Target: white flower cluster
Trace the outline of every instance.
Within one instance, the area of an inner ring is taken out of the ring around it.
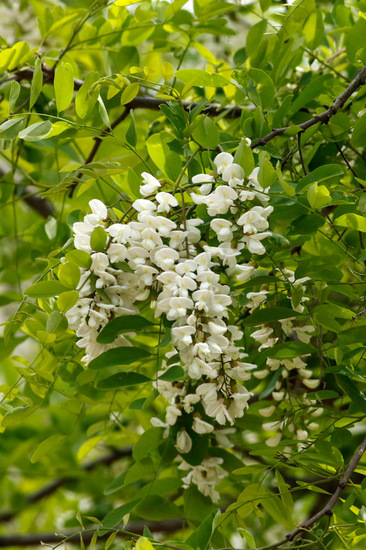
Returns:
[[[178,364],[185,372],[182,380],[171,382],[157,379],[155,386],[169,403],[164,421],[157,418],[152,419],[152,424],[176,432],[176,447],[180,455],[187,455],[192,449],[192,433],[209,435],[217,445],[230,446],[227,434],[237,418],[242,417],[252,394],[243,386],[256,366],[245,361],[246,356],[242,346],[242,332],[229,321],[230,309],[235,303],[235,293],[231,285],[248,280],[253,272],[253,266],[242,262],[242,253],[261,255],[265,253],[263,240],[270,235],[267,218],[274,208],[266,206],[267,196],[257,180],[257,168],[245,181],[243,170],[228,153],[221,153],[214,158],[215,174],[200,174],[193,177],[191,186],[169,192],[161,190],[161,182],[147,172],[142,174],[141,196],[132,205],[130,218],[114,222],[109,219],[107,208],[100,200],[89,201],[92,213],[73,225],[75,247],[91,255],[90,269],[81,269],[78,303],[66,313],[70,328],[77,332],[78,346],[87,350],[83,359],[86,364],[109,348],[132,345],[125,337],[120,335],[111,344],[103,345],[96,341],[100,330],[114,317],[139,313],[139,303],[149,300],[156,318],[165,317],[171,324],[171,350],[163,362],[159,376]],[[185,479],[186,483],[194,482],[204,494],[216,499],[215,484],[224,471],[220,466],[221,459],[207,456],[199,466],[191,466],[185,461],[180,464],[181,469],[192,468]],[[263,326],[251,335],[264,348],[276,344],[272,328]],[[248,294],[247,308],[252,311],[266,299],[266,291]],[[105,250],[92,250],[94,232],[105,233]],[[206,206],[208,218],[186,217],[187,207],[192,212],[200,205]],[[308,327],[296,329],[299,338],[308,338]],[[265,374],[279,367],[269,361]],[[283,330],[288,332],[292,328],[287,320]],[[247,204],[258,199],[263,206]],[[184,201],[183,192],[189,197]]]

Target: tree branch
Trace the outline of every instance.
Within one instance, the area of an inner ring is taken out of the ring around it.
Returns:
[[[140,109],[159,110],[159,106],[168,103],[168,100],[147,96],[138,96],[125,106],[128,109]],[[242,107],[234,106],[223,107],[219,104],[213,103],[208,103],[204,109],[207,114],[211,116],[215,116],[224,113],[225,118],[240,118],[242,111]],[[32,81],[34,70],[29,68],[16,73],[12,78],[18,81],[25,80]],[[52,84],[54,80],[54,75],[53,70],[43,65],[42,70],[43,68],[44,83]],[[192,109],[199,104],[196,102],[182,101],[182,106],[187,110]],[[74,79],[74,90],[76,91],[80,89],[83,84],[83,81],[78,79]],[[246,106],[245,108],[252,110],[255,106]]]
[[[34,533],[22,535],[6,535],[0,536],[0,548],[11,547],[21,547],[38,546],[41,544],[56,544],[61,542],[68,538],[67,543],[73,543],[80,544],[80,538],[86,544],[90,542],[96,530],[90,530],[84,532],[74,531],[66,531],[62,534],[50,533]],[[170,519],[153,522],[135,522],[128,524],[124,527],[123,531],[117,532],[117,536],[124,537],[128,537],[127,531],[134,534],[139,535],[143,534],[144,527],[147,526],[152,533],[157,532],[172,533],[182,528],[184,524],[182,519]],[[109,533],[100,537],[100,540],[105,540],[111,534],[110,530]]]
[[[331,106],[325,111],[305,122],[298,125],[299,128],[299,132],[303,131],[318,123],[328,123],[331,117],[337,113],[343,106],[352,94],[360,87],[365,84],[366,78],[366,67],[363,67],[349,86],[336,98]],[[281,135],[292,126],[287,126],[277,129],[273,129],[270,133],[251,144],[252,149],[259,146],[263,146],[271,140]]]
[[[53,494],[57,489],[66,484],[74,478],[70,476],[57,478],[34,492],[29,494],[25,499],[25,504],[33,504]],[[84,464],[82,468],[83,472],[91,472],[99,466],[102,465],[107,466],[124,457],[131,456],[132,452],[132,447],[125,447],[127,448],[115,449],[109,454]],[[0,523],[10,521],[20,513],[21,513],[22,509],[17,510],[6,510],[0,513]]]
[[[289,533],[282,539],[276,543],[259,548],[256,550],[272,550],[292,541],[301,534],[307,531],[316,523],[325,516],[332,516],[334,507],[339,499],[343,491],[347,485],[353,473],[366,450],[366,436],[357,451],[350,461],[334,493],[323,508],[305,521],[298,527]]]

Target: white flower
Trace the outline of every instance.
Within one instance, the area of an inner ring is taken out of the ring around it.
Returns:
[[[186,431],[187,430],[180,430],[177,435],[176,443],[175,447],[177,448],[178,452],[183,454],[186,453],[190,452],[190,451],[192,447],[192,441],[189,435]]]
[[[175,406],[172,405],[167,407],[166,412],[166,422],[171,426],[175,424],[178,417],[182,415],[182,411]]]
[[[263,328],[257,330],[251,334],[252,339],[253,338],[261,344],[266,343],[270,336],[273,332],[273,329],[269,327],[261,327]]]
[[[230,154],[225,152],[221,152],[216,156],[214,160],[214,164],[216,165],[218,174],[222,174],[226,167],[230,166],[233,162],[233,156]]]
[[[126,224],[114,223],[116,224],[113,224],[106,230],[113,239],[117,242],[121,244],[126,244],[129,240],[132,234],[132,232],[130,226]]]
[[[141,213],[151,213],[156,210],[156,206],[152,201],[145,199],[137,199],[137,200],[133,202],[132,207],[137,211]]]
[[[224,181],[229,183],[229,186],[234,187],[238,186],[243,184],[244,178],[244,169],[239,165],[234,163],[229,166],[227,166],[223,172],[222,177]]]
[[[231,240],[233,236],[232,232],[233,228],[232,223],[228,220],[220,218],[215,219],[211,220],[210,225],[213,230],[217,235],[219,241],[223,242]]]
[[[200,396],[196,394],[187,394],[184,399],[184,408],[185,412],[189,414],[193,412],[194,408],[192,405],[193,405],[200,401]]]
[[[192,183],[194,184],[207,183],[211,183],[215,181],[215,179],[213,175],[205,174],[199,174],[192,177]]]
[[[107,251],[108,256],[111,263],[121,262],[125,260],[126,259],[127,251],[125,246],[121,244],[117,243],[112,243],[109,247]]]
[[[178,252],[168,247],[163,247],[156,251],[153,256],[153,260],[161,269],[166,270],[171,269],[175,263],[179,258]]]
[[[205,434],[213,432],[214,428],[214,426],[204,421],[200,418],[198,417],[194,417],[192,428],[196,433],[201,434]]]
[[[101,221],[107,218],[108,214],[107,209],[103,202],[97,199],[94,199],[88,202],[93,214],[98,217]]]
[[[171,208],[171,207],[175,207],[179,204],[178,203],[177,199],[171,194],[166,192],[160,192],[156,194],[156,199],[159,204],[158,209],[157,207],[158,212],[164,212],[169,213]]]
[[[257,233],[258,231],[262,231],[268,228],[269,225],[267,220],[263,217],[253,208],[247,212],[242,215],[237,221],[238,225],[243,225],[243,232],[250,234]]]
[[[143,196],[147,196],[153,194],[157,189],[161,187],[160,183],[155,177],[150,174],[144,171],[141,175],[142,179],[143,177],[143,182],[145,185],[140,186],[140,192]]]
[[[98,253],[93,253],[91,256],[92,262],[91,266],[91,270],[97,272],[104,272],[105,270],[109,265],[109,260],[107,255],[101,252],[96,252]]]
[[[271,438],[267,439],[265,442],[267,446],[271,447],[275,447],[280,443],[282,436],[282,432],[279,431],[276,435]]]
[[[171,331],[172,335],[173,343],[177,343],[181,342],[186,345],[190,345],[192,342],[192,335],[195,334],[196,330],[193,326],[185,325],[178,327],[173,327]]]
[[[245,244],[246,244],[249,251],[253,254],[263,255],[266,251],[265,247],[263,245],[260,241],[267,237],[271,235],[271,233],[269,232],[264,232],[262,233],[258,233],[250,236],[244,235],[243,239],[242,239]]]

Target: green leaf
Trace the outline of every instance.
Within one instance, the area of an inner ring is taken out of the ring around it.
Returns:
[[[215,517],[215,514],[210,514],[199,526],[186,540],[185,542],[194,549],[206,550],[211,539],[213,532],[213,525]]]
[[[121,97],[121,105],[124,105],[130,103],[137,95],[139,91],[139,86],[140,86],[138,82],[136,82],[129,84],[123,91]]]
[[[136,461],[141,460],[150,454],[154,450],[159,446],[163,439],[163,428],[154,427],[147,430],[142,434],[137,442],[134,446],[133,451],[133,456]]]
[[[154,324],[140,315],[126,315],[124,316],[117,317],[111,321],[102,329],[97,338],[97,342],[100,343],[105,344],[113,342],[118,335],[122,332],[133,332],[142,330],[148,327],[154,326]]]
[[[251,147],[247,144],[246,138],[242,138],[239,146],[235,154],[234,158],[234,162],[240,165],[244,170],[245,176],[248,177],[251,173],[255,167],[255,163],[253,153]]]
[[[215,123],[209,117],[205,115],[201,115],[198,119],[196,119],[192,133],[193,138],[202,146],[211,149],[215,149],[219,142],[219,134],[218,129]]]
[[[110,512],[103,518],[102,523],[102,528],[106,530],[114,528],[117,525],[122,522],[124,516],[130,513],[133,509],[140,501],[140,499],[135,500],[120,506],[116,508]],[[100,536],[103,536],[106,532],[100,529]]]
[[[65,63],[61,61],[57,66],[55,71],[54,84],[55,90],[56,104],[58,112],[65,110],[71,103],[74,91],[74,75],[72,65],[69,63]]]
[[[302,315],[290,308],[281,308],[269,307],[267,308],[257,309],[250,315],[243,320],[243,324],[248,325],[259,325],[264,323],[268,323],[280,320],[281,319],[286,319],[295,318]]]
[[[34,298],[48,298],[56,296],[68,290],[61,282],[54,280],[50,281],[43,281],[35,284],[30,287],[24,291],[24,295]]]
[[[39,408],[39,404],[35,406],[23,406],[17,407],[7,412],[4,416],[2,420],[2,426],[5,427],[13,426],[21,422],[23,423],[23,420],[29,416]]]
[[[336,375],[336,379],[338,383],[341,388],[348,396],[351,400],[351,403],[355,405],[361,412],[366,413],[366,397],[364,393],[360,390],[358,388],[353,381],[349,378],[343,375]]]
[[[136,507],[135,511],[137,515],[144,519],[152,521],[158,521],[168,519],[173,519],[179,517],[181,514],[180,508],[162,497],[157,495],[152,495],[150,496],[146,496]]]
[[[91,361],[88,365],[90,369],[96,370],[112,366],[121,365],[129,365],[137,361],[141,361],[141,360],[151,356],[151,353],[144,350],[140,348],[134,347],[119,347],[108,350],[100,355],[96,358]]]
[[[12,81],[10,86],[9,97],[9,113],[10,115],[13,111],[20,93],[21,89],[19,82],[16,81]]]
[[[75,305],[79,298],[79,293],[75,291],[69,291],[65,292],[62,292],[57,299],[57,305],[58,309],[62,312],[65,312],[72,308]]]
[[[131,121],[126,133],[126,140],[128,144],[135,148],[137,143],[137,137],[135,123],[135,119],[133,111],[131,108],[130,113]]]
[[[163,131],[150,136],[147,141],[147,148],[150,157],[159,169],[170,179],[174,181],[178,178],[182,167],[182,163],[178,154],[172,151],[169,147],[169,143],[174,139],[172,135],[167,132]]]
[[[47,135],[51,132],[52,128],[52,123],[48,120],[47,121],[39,122],[31,125],[19,132],[19,138],[25,141],[29,141],[31,142],[35,141],[39,141],[47,137]]]
[[[32,108],[36,102],[39,96],[42,89],[43,83],[43,78],[42,63],[41,59],[37,57],[35,63],[35,67],[32,80],[30,94],[30,99],[29,108]]]
[[[98,103],[99,113],[102,120],[106,127],[109,127],[107,128],[111,129],[111,125],[108,113],[104,103],[100,95],[99,95],[97,99]]]
[[[265,350],[267,357],[278,359],[290,359],[295,357],[299,357],[310,354],[315,352],[315,348],[309,344],[304,343],[299,341],[290,341],[281,344],[277,344],[272,348]]]
[[[318,185],[318,183],[313,183],[308,189],[307,194],[307,198],[311,207],[314,209],[320,209],[327,204],[332,201],[329,191],[326,186],[322,185]]]
[[[327,183],[328,186],[334,183],[338,183],[340,179],[344,176],[344,169],[340,165],[332,164],[327,164],[329,165],[324,165],[317,168],[306,176],[297,184],[296,191],[299,192],[301,191],[309,185],[313,183]]]
[[[72,250],[68,252],[67,252],[65,256],[65,258],[68,262],[72,262],[78,266],[86,269],[90,267],[92,262],[90,255],[86,252],[82,250]]]
[[[12,118],[6,121],[0,125],[0,138],[5,140],[9,140],[13,139],[18,136],[18,133],[24,129],[26,122],[25,117],[19,117],[17,118]]]
[[[290,114],[294,114],[304,107],[313,100],[326,90],[326,85],[329,81],[329,80],[334,78],[334,76],[330,74],[325,74],[320,76],[316,77],[308,84],[304,88],[293,102],[290,108]]]
[[[340,216],[335,219],[335,224],[338,225],[363,232],[366,232],[366,217],[361,216],[357,214],[349,212]]]
[[[30,460],[33,464],[37,462],[45,455],[46,455],[61,443],[65,438],[65,436],[61,434],[54,434],[45,440],[40,443],[32,453],[30,457]]]
[[[90,238],[90,245],[92,249],[93,250],[101,252],[101,251],[105,251],[106,244],[107,238],[107,234],[102,226],[97,226],[93,231]]]
[[[135,372],[121,372],[102,380],[97,384],[97,388],[103,390],[112,390],[121,387],[145,383],[152,380],[145,375]],[[95,368],[94,366],[90,368]]]
[[[124,485],[127,474],[127,472],[123,472],[123,473],[119,475],[105,488],[104,493],[106,495],[112,494],[118,490]]]
[[[190,86],[208,86],[210,87],[225,86],[229,84],[229,80],[223,76],[216,73],[212,74],[204,70],[200,69],[196,69],[181,69],[176,71],[175,75],[178,79],[190,84]]]
[[[161,375],[157,379],[172,382],[180,379],[183,378],[184,374],[185,374],[184,370],[182,367],[178,365],[174,365]]]
[[[97,101],[99,93],[99,86],[93,86],[95,82],[99,80],[99,75],[95,72],[91,72],[87,74],[87,75],[81,87],[78,91],[75,98],[75,109],[77,114],[81,119],[85,119],[91,112],[95,105]]]
[[[309,49],[313,50],[317,47],[323,42],[324,38],[324,26],[322,13],[318,8],[309,16],[303,28],[303,33],[305,34],[306,38],[305,44]]]
[[[263,19],[250,27],[247,34],[246,41],[246,52],[249,57],[254,56],[258,51],[258,47],[264,38],[264,34],[267,28],[267,20]]]
[[[261,70],[256,68],[248,69],[248,76],[253,80],[256,85],[256,90],[259,96],[263,109],[270,109],[274,104],[276,95],[275,92],[275,88],[272,80],[270,76],[265,72]]]
[[[77,286],[80,280],[80,270],[78,266],[71,262],[67,262],[60,265],[58,272],[58,276],[61,283],[67,288],[76,289]]]

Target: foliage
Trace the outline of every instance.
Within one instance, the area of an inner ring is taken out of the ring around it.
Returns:
[[[366,162],[365,158],[366,2],[297,0],[290,5],[279,1],[156,0],[30,1],[21,2],[16,17],[24,26],[0,37],[1,105],[0,141],[1,267],[3,337],[1,349],[1,523],[0,546],[24,547],[45,540],[54,548],[68,541],[83,548],[120,548],[122,536],[126,547],[148,550],[162,546],[179,549],[236,548],[365,548],[364,420],[366,415],[365,370]],[[4,3],[4,19],[14,20],[14,6]]]

